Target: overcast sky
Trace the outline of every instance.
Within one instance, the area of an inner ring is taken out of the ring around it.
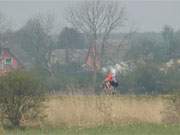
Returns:
[[[126,9],[128,22],[127,23],[127,27],[122,30],[123,31],[128,31],[129,27],[136,27],[137,30],[141,32],[146,31],[160,31],[165,24],[170,25],[176,30],[180,29],[180,1],[176,0],[164,0],[167,2],[152,0],[154,1],[143,0],[139,1],[135,0],[134,1],[130,0],[123,3],[125,5]],[[20,28],[21,26],[25,24],[28,19],[29,18],[37,14],[51,14],[55,15],[56,19],[56,28],[58,32],[62,27],[66,26],[66,24],[63,17],[65,13],[65,9],[72,6],[73,4],[78,3],[77,0],[59,1],[55,1],[51,2],[47,0],[32,1],[28,0],[23,0],[26,2],[14,0],[13,0],[6,1],[0,1],[0,10],[11,22],[13,28],[16,29]]]

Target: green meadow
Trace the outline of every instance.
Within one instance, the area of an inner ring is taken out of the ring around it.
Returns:
[[[5,131],[5,135],[179,135],[180,133],[180,125],[176,125],[160,124],[128,124],[126,125],[116,125],[100,126],[88,128],[73,127],[69,128],[68,127],[64,128],[38,128],[30,129],[32,128],[26,129],[21,129],[7,130]]]

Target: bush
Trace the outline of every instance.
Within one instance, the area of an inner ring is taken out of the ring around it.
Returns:
[[[166,91],[169,93],[173,93],[171,92],[175,93],[173,92],[177,93],[180,93],[180,82],[179,84],[180,80],[180,68],[179,67],[176,67],[172,68],[167,71],[165,80],[166,84]]]
[[[123,92],[127,92],[127,90],[137,94],[146,94],[144,93],[151,94],[157,94],[163,92],[163,89],[164,91],[166,85],[164,84],[165,80],[165,74],[159,70],[158,66],[155,65],[151,63],[152,64],[146,64],[138,65],[134,71],[130,72],[127,74],[123,76],[120,76],[120,87]]]
[[[38,79],[34,78],[31,74],[31,72],[21,71],[15,71],[3,76],[1,76],[0,79],[0,107],[2,115],[3,115],[3,119],[9,120],[13,126],[19,127],[20,126],[20,122],[24,114],[31,110],[37,111],[37,109],[42,101],[44,100],[44,91],[43,86]]]
[[[57,91],[61,90],[67,90],[67,86],[68,87],[72,86],[77,88],[78,89],[82,89],[93,88],[92,84],[93,84],[92,78],[93,76],[92,72],[90,72],[84,71],[80,64],[76,64],[72,63],[73,64],[59,65],[61,64],[54,65],[54,69],[53,69],[55,72],[54,76],[47,78],[47,83],[49,90],[53,90]],[[98,74],[97,77],[97,88],[100,83],[101,85],[102,79],[103,79],[101,74]]]
[[[57,74],[54,76],[50,77],[47,79],[47,83],[45,83],[49,86],[46,86],[50,89],[48,90],[53,90],[57,91],[62,90],[60,91],[66,90],[67,87],[72,86],[76,86],[76,88],[80,88],[81,89],[86,88],[84,89],[89,88],[93,88],[92,83],[93,85],[92,78],[92,73],[87,72],[75,73],[62,72],[61,74]],[[100,75],[98,75],[97,80],[97,85],[100,85],[102,80]]]

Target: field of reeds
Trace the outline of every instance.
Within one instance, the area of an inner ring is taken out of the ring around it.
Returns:
[[[46,101],[46,106],[45,113],[47,117],[45,119],[46,123],[52,126],[61,126],[59,125],[68,126],[80,126],[87,127],[103,125],[108,124],[131,123],[154,123],[158,124],[163,123],[173,123],[179,121],[179,114],[175,111],[175,107],[170,97],[166,96],[112,96],[51,96],[47,102]]]
[[[47,101],[44,104],[44,109],[43,113],[46,117],[39,123],[36,121],[35,123],[27,123],[27,127],[23,130],[19,129],[0,129],[0,134],[7,135],[67,135],[103,135],[110,135],[108,134],[117,135],[151,135],[149,134],[158,135],[179,135],[180,131],[180,119],[179,102],[175,102],[174,96],[49,96]],[[34,124],[35,127],[32,127]]]

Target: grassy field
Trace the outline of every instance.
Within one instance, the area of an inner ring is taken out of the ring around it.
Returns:
[[[175,112],[172,112],[173,108],[173,105],[170,105],[168,100],[166,98],[158,96],[157,97],[149,96],[58,96],[56,97],[50,97],[50,100],[46,104],[47,108],[45,112],[47,114],[46,123],[56,126],[62,125],[73,126],[80,126],[87,127],[107,124],[110,123],[117,123],[115,124],[124,123],[136,122],[157,123],[164,123],[164,121],[177,119]],[[170,114],[172,116],[166,116]]]
[[[174,123],[178,123],[180,119],[179,112],[176,108],[174,104],[169,96],[106,96],[50,96],[45,104],[45,110],[43,111],[46,115],[44,121],[41,121],[29,124],[28,121],[25,125],[29,128],[22,130],[18,129],[10,130],[5,130],[5,135],[180,135],[180,124],[172,124]],[[1,129],[0,134],[1,135]]]
[[[5,132],[5,135],[180,135],[180,125],[172,125],[154,124],[129,124],[131,125],[126,125],[102,126],[87,128],[77,128],[73,127],[69,128],[50,128],[34,129],[16,130],[9,130]]]

